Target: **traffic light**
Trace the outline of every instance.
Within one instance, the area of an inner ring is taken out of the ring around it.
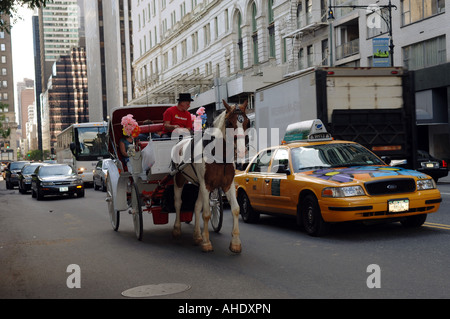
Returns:
[[[5,143],[5,147],[9,149],[10,146],[9,143]]]

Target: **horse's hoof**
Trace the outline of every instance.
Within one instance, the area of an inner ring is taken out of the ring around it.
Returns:
[[[199,245],[201,244],[203,240],[201,236],[200,237],[194,238],[194,245],[198,246]]]
[[[231,242],[229,248],[231,252],[236,253],[241,253],[242,250],[241,245],[242,244],[233,244]]]
[[[178,239],[181,237],[181,230],[177,229],[173,229],[172,234],[173,238]]]
[[[213,250],[212,244],[210,243],[206,243],[208,244],[202,244],[202,252],[212,252]]]

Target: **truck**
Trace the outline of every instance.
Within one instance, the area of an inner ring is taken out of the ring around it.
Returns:
[[[307,69],[280,81],[261,88],[255,91],[255,124],[256,132],[264,132],[264,128],[270,130],[279,130],[278,135],[272,133],[272,137],[280,137],[278,141],[270,141],[271,145],[280,143],[287,127],[291,123],[316,119],[320,119],[335,139],[354,141],[366,147],[388,162],[392,160],[406,160],[410,167],[416,169],[417,144],[414,80],[414,72],[406,70],[400,67],[376,68],[366,67],[320,67]]]

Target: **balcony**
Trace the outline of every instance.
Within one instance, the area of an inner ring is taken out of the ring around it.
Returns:
[[[342,44],[336,47],[336,59],[339,60],[359,53],[359,38],[350,41]]]

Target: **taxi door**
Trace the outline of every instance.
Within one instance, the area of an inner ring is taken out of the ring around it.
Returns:
[[[266,210],[272,212],[288,214],[296,214],[296,205],[293,205],[290,194],[293,193],[289,191],[292,186],[291,182],[294,178],[290,169],[289,158],[289,150],[286,148],[280,148],[275,151],[268,173],[264,175],[264,205],[266,206]]]
[[[270,162],[271,156],[273,152],[269,149],[264,151],[259,154],[251,164],[244,181],[245,185],[245,189],[248,196],[251,204],[253,208],[257,210],[266,211],[265,203],[264,178],[267,174]]]

